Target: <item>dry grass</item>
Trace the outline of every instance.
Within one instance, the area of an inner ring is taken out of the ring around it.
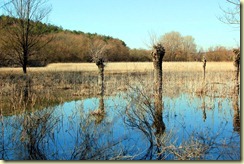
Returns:
[[[28,76],[31,78],[31,101],[34,105],[32,106],[37,109],[38,104],[49,105],[61,102],[78,99],[97,96],[99,92],[97,81],[98,69],[95,63],[58,63],[54,64],[51,64],[46,67],[38,68],[29,68]],[[125,92],[132,86],[137,86],[145,88],[148,88],[148,93],[152,90],[153,80],[153,64],[149,62],[143,63],[125,63],[108,63],[105,69],[105,96],[111,96],[115,95],[119,92]],[[202,62],[163,62],[163,94],[167,96],[174,97],[182,93],[201,93],[203,87],[202,82]],[[25,84],[24,80],[24,76],[21,68],[0,68],[0,96],[1,100],[0,105],[4,109],[4,113],[14,113],[19,106],[21,99]],[[232,90],[233,81],[232,75],[233,75],[232,71],[234,68],[232,62],[224,62],[218,63],[211,62],[207,63],[205,91],[220,96],[220,97],[230,95]]]
[[[29,68],[27,69],[31,72],[54,71],[74,71],[89,72],[93,72],[97,71],[97,66],[93,63],[57,63],[53,64],[50,64],[45,67],[41,67]],[[132,72],[140,72],[151,71],[153,70],[153,66],[152,62],[116,62],[112,63],[107,64],[105,69],[105,73],[115,73]],[[163,71],[166,72],[172,72],[170,71],[179,72],[183,72],[188,71],[186,72],[198,71],[202,71],[202,63],[200,62],[164,62],[163,65]],[[231,62],[207,62],[206,71],[232,71],[234,70],[233,63]],[[20,72],[23,70],[20,68],[0,68],[0,72]]]

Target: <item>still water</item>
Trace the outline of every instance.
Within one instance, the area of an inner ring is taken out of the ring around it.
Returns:
[[[96,116],[91,113],[99,108],[99,98],[92,98],[76,101],[66,102],[61,105],[23,114],[3,117],[1,123],[1,137],[0,158],[6,160],[40,159],[55,160],[78,160],[82,159],[95,160],[120,160],[157,159],[156,147],[151,145],[150,138],[150,126],[147,127],[147,133],[139,128],[128,123],[127,115],[125,111],[138,106],[128,105],[129,101],[122,95],[112,97],[104,97],[104,104],[105,114],[100,116]],[[204,156],[199,160],[240,160],[240,120],[239,108],[237,109],[239,102],[231,98],[224,98],[198,97],[194,95],[186,94],[182,94],[175,98],[167,97],[163,98],[164,105],[163,118],[166,128],[164,135],[169,137],[162,138],[167,142],[162,147],[169,147],[173,145],[182,150],[183,145],[190,145],[192,140],[203,145],[208,145],[208,150],[204,151]],[[165,150],[161,159],[172,160],[176,159],[175,154],[171,152],[161,148],[161,151]]]

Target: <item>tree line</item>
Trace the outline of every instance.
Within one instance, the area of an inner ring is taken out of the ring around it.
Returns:
[[[41,66],[45,65],[49,63],[58,62],[91,62],[90,46],[92,42],[100,41],[106,43],[108,47],[106,51],[107,58],[111,61],[126,61],[129,54],[129,49],[126,45],[124,41],[108,36],[101,35],[88,33],[84,33],[80,31],[76,31],[64,30],[60,27],[55,26],[53,25],[30,21],[29,23],[30,25],[29,29],[33,30],[28,33],[29,37],[29,41],[28,45],[29,57],[28,66]],[[22,34],[27,33],[25,28],[20,31],[22,27],[22,23],[17,18],[6,16],[0,16],[0,56],[1,66],[17,66],[21,64],[19,58],[22,58],[19,54],[23,53],[20,49],[26,46],[26,40],[24,35]],[[34,43],[38,43],[38,45],[32,46]]]
[[[63,62],[92,62],[91,47],[91,43],[98,42],[104,42],[106,45],[106,55],[107,61],[114,62],[140,62],[151,61],[150,50],[144,49],[132,49],[127,46],[125,42],[119,39],[108,36],[96,34],[97,33],[86,33],[79,31],[65,30],[61,27],[49,24],[45,24],[40,21],[30,21],[32,29],[32,35],[42,36],[39,38],[32,37],[34,41],[38,40],[31,50],[28,63],[28,66],[44,66],[50,63]],[[165,54],[164,61],[201,61],[203,54],[208,61],[232,61],[233,51],[222,46],[211,47],[207,50],[197,50],[197,46],[193,37],[191,36],[183,36],[178,32],[173,31],[168,33],[167,33],[160,37],[160,41],[165,48]],[[13,43],[13,36],[20,35],[16,38],[17,40],[21,38],[21,32],[16,27],[17,18],[1,15],[0,20],[0,66],[21,66],[22,63],[19,62],[18,46],[12,45],[17,43]],[[25,45],[19,45],[23,47]]]

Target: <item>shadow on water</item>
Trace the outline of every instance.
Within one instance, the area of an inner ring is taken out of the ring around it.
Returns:
[[[134,90],[129,96],[124,94],[113,97],[94,98],[68,102],[53,108],[47,108],[42,110],[30,112],[25,112],[19,115],[3,116],[1,123],[1,136],[2,136],[0,152],[2,159],[7,160],[37,159],[60,160],[78,160],[82,159],[95,160],[114,160],[163,159],[170,160],[181,159],[236,160],[240,160],[240,125],[238,105],[238,100],[234,99],[205,97],[204,100],[188,94],[183,94],[173,99],[169,97],[164,97],[163,102],[164,110],[163,117],[166,128],[165,132],[159,137],[156,132],[157,130],[154,124],[155,116],[154,104],[148,96],[134,88]],[[106,113],[100,120],[90,114],[97,109],[106,109]],[[204,113],[201,108],[203,101],[207,105]],[[217,108],[220,101],[223,108]]]

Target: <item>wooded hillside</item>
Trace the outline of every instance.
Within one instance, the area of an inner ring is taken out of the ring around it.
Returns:
[[[96,34],[89,33],[85,33],[81,31],[77,31],[65,30],[61,27],[49,24],[45,24],[40,22],[30,22],[35,24],[36,29],[41,30],[45,33],[45,35],[42,41],[51,40],[39,50],[35,52],[30,56],[28,66],[44,66],[50,63],[65,62],[91,62],[91,55],[90,46],[91,42],[97,41],[101,41],[106,43],[107,47],[106,51],[106,55],[107,61],[111,62],[128,61],[134,62],[139,61],[151,61],[150,50],[142,49],[131,49],[127,46],[125,42],[119,39],[108,36]],[[15,26],[13,22],[17,19],[7,16],[0,16],[0,66],[19,66],[18,60],[16,60],[17,56],[13,54],[13,49],[8,42],[9,34],[8,30],[13,30]],[[181,50],[173,52],[175,58],[171,57],[165,58],[166,61],[200,61],[203,55],[205,55],[208,61],[232,61],[232,52],[224,47],[219,46],[217,47],[212,47],[206,52],[200,51],[192,53],[186,53]],[[166,56],[169,55],[168,51],[166,47]]]

